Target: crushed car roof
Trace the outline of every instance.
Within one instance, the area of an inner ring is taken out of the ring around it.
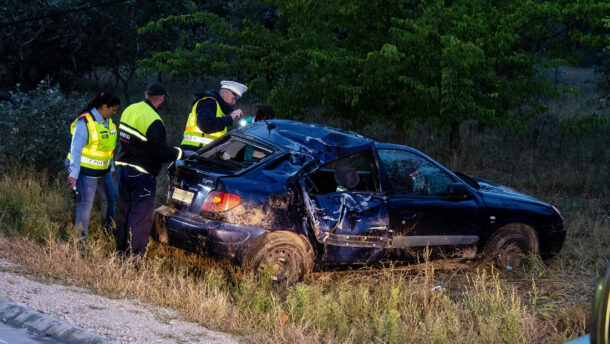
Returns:
[[[311,124],[287,120],[270,120],[268,121],[260,121],[236,130],[236,132],[249,136],[253,136],[283,148],[302,153],[315,156],[321,163],[325,163],[334,160],[357,153],[372,146],[375,141],[357,133],[345,130],[339,129],[317,124]]]

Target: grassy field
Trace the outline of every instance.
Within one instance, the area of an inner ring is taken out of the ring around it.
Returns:
[[[3,169],[0,178],[0,255],[23,265],[31,275],[43,280],[87,287],[97,293],[118,298],[133,298],[173,308],[190,319],[212,329],[243,335],[248,342],[297,343],[559,343],[586,334],[589,324],[590,304],[598,275],[610,260],[609,198],[610,129],[607,124],[577,136],[565,134],[556,118],[541,118],[531,122],[528,131],[517,133],[493,128],[480,132],[467,126],[463,127],[464,145],[456,154],[448,153],[446,140],[421,127],[406,142],[451,168],[496,181],[533,195],[558,207],[562,212],[568,231],[566,242],[559,255],[545,262],[534,256],[527,257],[525,266],[514,271],[498,271],[485,264],[465,266],[447,270],[431,262],[424,262],[419,269],[406,271],[398,268],[317,273],[290,287],[276,286],[267,278],[256,279],[232,265],[153,243],[143,259],[123,259],[113,254],[113,241],[101,230],[98,211],[94,211],[87,239],[81,243],[72,227],[73,205],[62,176],[50,176],[22,165]],[[588,92],[577,96],[565,97],[552,105],[566,116],[579,116],[595,106]],[[534,129],[539,128],[540,136],[532,140]],[[379,128],[372,126],[366,131],[377,132]]]

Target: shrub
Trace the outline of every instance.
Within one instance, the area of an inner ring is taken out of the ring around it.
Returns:
[[[59,85],[51,85],[48,80],[42,80],[36,89],[25,92],[17,85],[14,91],[10,91],[10,100],[0,102],[0,136],[3,140],[0,144],[0,164],[5,167],[11,162],[32,163],[38,168],[46,167],[52,173],[61,169],[69,148],[70,140],[70,133],[69,126],[82,106],[86,103],[85,99],[76,94],[67,97],[59,89]]]

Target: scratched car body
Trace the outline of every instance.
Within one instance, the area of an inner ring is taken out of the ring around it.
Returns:
[[[556,254],[563,244],[566,232],[561,215],[556,208],[532,197],[488,181],[453,172],[417,150],[406,146],[379,142],[356,133],[324,126],[284,120],[273,120],[253,124],[232,131],[203,148],[194,155],[169,168],[170,180],[167,203],[156,210],[153,238],[170,245],[256,268],[268,265],[274,279],[294,282],[313,269],[326,265],[371,263],[378,261],[410,261],[426,252],[434,257],[459,258],[491,257],[501,266],[509,269],[520,264],[524,254],[530,252],[546,257]]]

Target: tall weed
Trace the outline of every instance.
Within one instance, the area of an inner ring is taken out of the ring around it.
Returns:
[[[608,225],[608,177],[610,154],[606,148],[607,125],[585,136],[562,135],[558,122],[551,119],[539,119],[530,131],[519,133],[490,128],[479,131],[474,128],[464,128],[470,135],[457,155],[448,153],[446,140],[423,126],[418,128],[408,140],[413,145],[454,169],[491,179],[529,193],[554,204],[562,211],[568,233],[563,249],[557,257],[544,261],[537,257],[527,257],[523,267],[512,272],[496,271],[487,266],[446,271],[432,262],[424,261],[421,270],[405,271],[391,266],[383,270],[348,271],[343,273],[323,272],[308,277],[305,281],[289,287],[274,285],[268,275],[257,278],[226,262],[213,260],[152,242],[145,257],[127,259],[114,254],[112,238],[106,237],[99,224],[99,213],[94,209],[87,240],[82,241],[72,228],[73,203],[62,176],[55,177],[17,162],[5,165],[0,176],[0,256],[21,263],[28,272],[44,278],[87,287],[100,294],[121,298],[133,298],[173,308],[189,319],[211,328],[246,336],[246,341],[277,343],[359,343],[368,342],[403,343],[551,343],[562,342],[584,334],[589,324],[588,308],[600,270],[610,261],[610,231]],[[186,113],[175,102],[168,105],[172,140],[179,140]],[[532,136],[536,125],[541,132],[535,141]]]

